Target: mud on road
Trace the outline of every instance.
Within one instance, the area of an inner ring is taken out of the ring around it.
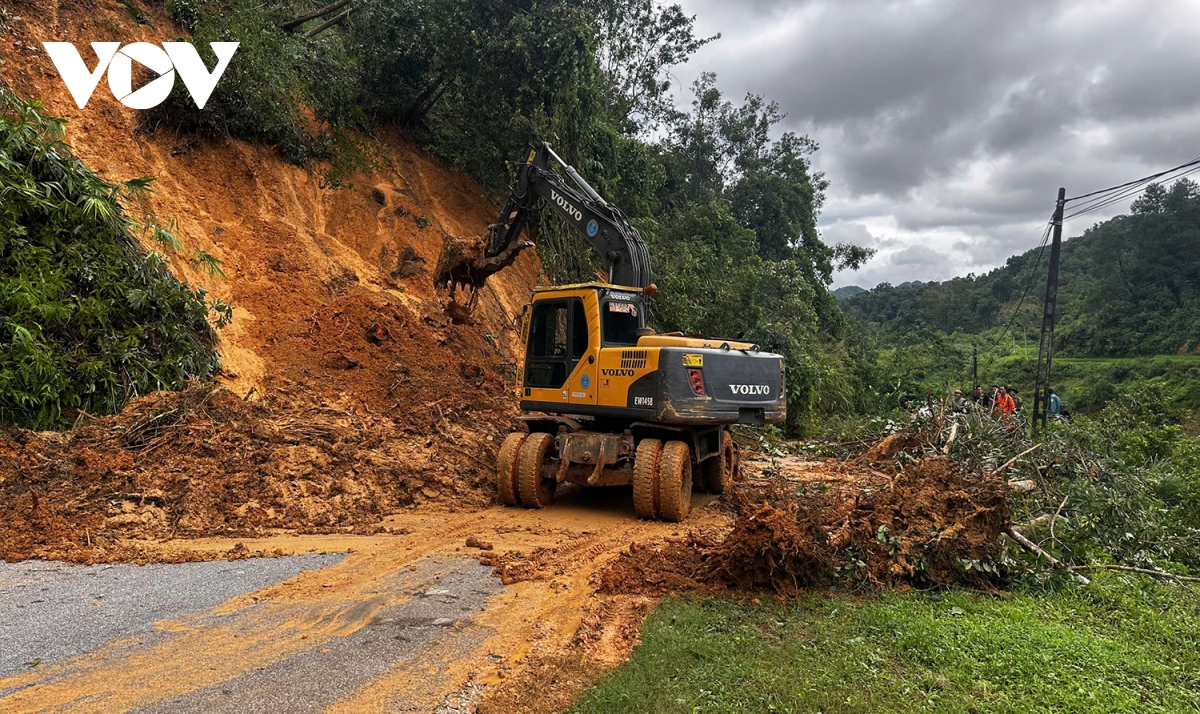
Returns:
[[[467,513],[424,508],[385,518],[386,533],[370,536],[281,534],[250,540],[217,538],[153,542],[139,547],[160,549],[161,560],[187,560],[187,555],[240,549],[284,554],[347,553],[340,561],[210,607],[158,621],[143,635],[116,639],[86,653],[39,665],[0,679],[0,708],[6,712],[227,711],[307,712],[416,711],[545,712],[562,710],[602,673],[622,662],[637,641],[637,627],[658,598],[650,595],[597,595],[595,575],[633,542],[683,538],[681,525],[634,520],[627,490],[593,489],[562,493],[550,508],[538,511],[493,508]],[[697,496],[687,530],[728,530],[731,518],[713,496]],[[51,627],[45,637],[59,636]]]

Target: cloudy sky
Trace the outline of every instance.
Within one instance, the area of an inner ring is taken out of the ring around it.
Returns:
[[[1060,184],[1070,197],[1139,177],[1200,156],[1200,2],[1193,0],[909,0],[783,0],[676,0],[697,17],[697,30],[706,35],[723,34],[675,73],[686,84],[700,71],[713,71],[730,99],[754,91],[778,102],[787,115],[783,128],[808,135],[821,145],[813,164],[832,181],[820,226],[826,242],[851,242],[879,250],[863,270],[838,274],[834,286],[941,279],[992,269],[1012,254],[1037,246]],[[1079,234],[1102,212],[1067,223],[1066,235]]]

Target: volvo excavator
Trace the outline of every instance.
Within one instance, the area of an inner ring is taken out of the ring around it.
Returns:
[[[510,251],[529,219],[544,205],[583,235],[609,268],[609,281],[537,288],[521,316],[522,350],[516,380],[527,430],[509,434],[497,454],[496,483],[500,500],[506,505],[540,509],[550,504],[558,486],[566,481],[583,486],[632,486],[635,512],[639,517],[679,522],[688,515],[693,489],[721,493],[730,487],[740,467],[739,451],[730,431],[733,424],[779,423],[786,417],[783,358],[744,341],[657,333],[647,326],[647,299],[657,290],[651,282],[649,255],[643,240],[626,216],[602,197],[546,143],[536,143],[520,166],[510,194],[496,224],[490,226],[484,255],[490,258]],[[565,176],[551,167],[552,159]]]

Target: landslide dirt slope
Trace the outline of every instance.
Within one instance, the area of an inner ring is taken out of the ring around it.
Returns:
[[[13,513],[1,557],[55,556],[83,560],[130,556],[105,552],[121,536],[200,535],[278,527],[329,528],[376,522],[382,514],[416,501],[446,500],[478,506],[490,500],[481,470],[516,413],[509,382],[515,353],[514,320],[541,269],[532,251],[486,283],[468,325],[452,323],[430,275],[446,242],[481,235],[498,209],[467,176],[453,173],[393,131],[376,137],[382,169],[349,177],[347,189],[322,188],[320,166],[311,172],[285,163],[273,148],[230,139],[200,140],[163,131],[148,135],[138,131],[138,113],[117,103],[102,79],[85,110],[77,109],[40,42],[73,40],[92,64],[88,41],[168,41],[185,34],[156,3],[146,8],[153,26],[136,24],[117,0],[73,2],[8,2],[0,29],[0,80],[22,96],[43,102],[49,115],[67,118],[66,140],[89,165],[110,181],[154,175],[154,193],[131,214],[152,213],[161,222],[176,221],[182,249],[167,257],[175,274],[236,305],[233,323],[220,333],[224,391],[138,400],[121,417],[92,421],[87,430],[63,436],[11,431],[0,439],[0,502]],[[190,260],[198,249],[219,258],[224,279]]]

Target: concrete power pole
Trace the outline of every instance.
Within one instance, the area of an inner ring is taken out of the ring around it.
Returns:
[[[1054,348],[1054,332],[1063,218],[1065,202],[1065,188],[1060,187],[1053,219],[1053,230],[1047,286],[1035,384],[1035,407],[1033,427],[1037,429],[1039,425],[1044,428],[1046,424],[1049,405],[1051,365]]]

